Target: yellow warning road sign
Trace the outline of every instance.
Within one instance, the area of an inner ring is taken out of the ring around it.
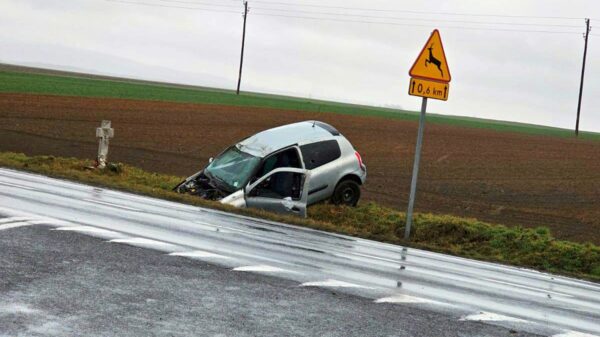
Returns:
[[[436,28],[432,33],[409,72],[409,75],[414,78],[418,78],[444,82],[451,82],[451,77],[439,31]]]
[[[448,99],[449,89],[449,83],[439,82],[415,78],[411,78],[409,85],[409,95],[431,98],[445,101]]]
[[[451,78],[439,32],[436,28],[432,33],[409,72],[411,79],[409,83],[409,95],[418,96],[422,97],[421,108],[413,168],[408,207],[406,215],[406,222],[404,239],[408,240],[410,237],[417,183],[424,129],[428,98],[437,99],[447,101],[449,92],[449,84]]]

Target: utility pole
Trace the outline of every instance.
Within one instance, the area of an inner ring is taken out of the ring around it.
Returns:
[[[248,2],[244,0],[244,6],[243,27],[243,33],[242,38],[241,53],[239,71],[238,82],[237,87],[236,94],[239,95],[241,82],[242,70],[243,65],[244,49],[245,42],[246,22],[248,10]]]
[[[584,35],[585,40],[584,49],[581,77],[579,95],[576,124],[575,135],[578,136],[579,132],[579,125],[581,105],[582,99],[582,95],[584,80],[585,68],[586,62],[586,58],[588,42],[588,38],[590,31],[590,19],[586,17],[585,21],[586,25],[586,31]]]

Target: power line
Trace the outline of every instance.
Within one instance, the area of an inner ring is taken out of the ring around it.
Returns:
[[[555,19],[574,20],[585,19],[581,17],[571,17],[549,16],[540,16],[518,15],[483,14],[468,13],[450,12],[419,11],[413,10],[383,9],[375,8],[332,6],[308,4],[295,3],[260,0],[253,0],[254,3],[260,3],[283,6],[299,6],[304,7],[325,8],[332,9],[355,10],[365,11],[388,12],[408,13],[417,14],[440,15],[467,16],[484,17],[522,18],[533,19]]]
[[[180,9],[195,10],[211,12],[216,12],[231,13],[240,14],[240,11],[226,10],[212,9],[208,8],[194,7],[177,6],[171,5],[163,5],[151,3],[142,2],[138,2],[122,0],[104,0],[110,2],[128,4],[143,6],[151,7],[172,8]]]
[[[324,18],[301,16],[276,14],[260,13],[253,13],[252,15],[279,17],[303,19],[322,21],[349,22],[354,23],[377,24],[401,26],[426,27],[431,27],[431,24],[415,24],[391,22],[373,21],[352,20],[331,18]],[[491,28],[475,27],[453,26],[438,26],[438,28],[460,29],[465,30],[494,31],[520,32],[531,33],[567,34],[580,34],[579,32],[569,31],[555,31],[533,30],[521,30],[511,29]]]
[[[239,6],[237,5],[219,4],[203,2],[186,1],[174,0],[155,0],[158,1],[170,3],[171,3],[194,4],[203,6],[207,6],[226,7],[230,7],[239,8]]]
[[[334,18],[293,15],[262,13],[255,12],[251,15],[291,18],[310,20],[373,24],[420,27],[431,27],[430,24],[407,23],[376,21],[353,20]],[[239,14],[240,11],[215,9],[210,8],[167,5],[137,1],[119,0],[104,0],[110,2],[153,7],[169,8],[215,12],[232,13]],[[579,34],[579,32],[567,31],[535,30],[505,29],[500,28],[482,27],[448,26],[437,26],[441,28],[458,29],[467,30],[516,32],[535,33],[562,34]],[[509,23],[493,23],[495,22],[486,23],[479,21],[441,20],[425,19],[411,19],[377,16],[363,16],[369,18],[407,20],[414,20],[436,22],[458,23],[481,24],[487,24],[491,25],[498,24],[511,24]],[[196,4],[200,6],[206,5],[211,6],[205,3],[179,0],[159,0],[157,1]],[[542,25],[530,24],[536,26],[578,27],[579,26],[561,25]],[[339,15],[336,13],[318,13],[329,15]],[[354,16],[356,15],[339,14],[342,16]],[[307,12],[316,14],[318,12],[306,11]],[[233,5],[229,5],[226,7],[238,7]],[[253,8],[263,10],[265,8]],[[521,26],[527,24],[517,24]]]
[[[450,23],[476,24],[491,25],[489,24],[504,25],[533,26],[556,27],[577,28],[581,28],[581,26],[575,25],[547,24],[525,23],[499,22],[466,21],[462,20],[427,19],[417,18],[398,17],[386,16],[380,16],[356,14],[311,11],[299,10],[277,9],[261,7],[254,7],[253,5],[252,9],[286,12],[325,15],[330,15],[346,17],[371,18],[400,20],[419,21],[445,22]]]

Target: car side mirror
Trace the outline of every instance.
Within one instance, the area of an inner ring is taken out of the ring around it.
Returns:
[[[213,162],[214,158],[212,157],[210,157],[208,161],[209,164]]]

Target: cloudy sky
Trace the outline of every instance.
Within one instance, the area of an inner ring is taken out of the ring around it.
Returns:
[[[600,2],[596,1],[528,0],[523,1],[439,0],[417,1],[381,0],[249,0],[250,13],[248,19],[242,90],[265,92],[419,110],[421,99],[407,95],[409,69],[434,27],[440,30],[452,76],[449,101],[430,101],[428,112],[516,121],[568,128],[574,128],[583,50],[584,17],[592,17],[591,25],[599,23],[590,35],[581,123],[581,129],[600,132]],[[0,0],[0,62],[41,66],[145,79],[211,86],[234,89],[237,81],[242,24],[242,0]]]

